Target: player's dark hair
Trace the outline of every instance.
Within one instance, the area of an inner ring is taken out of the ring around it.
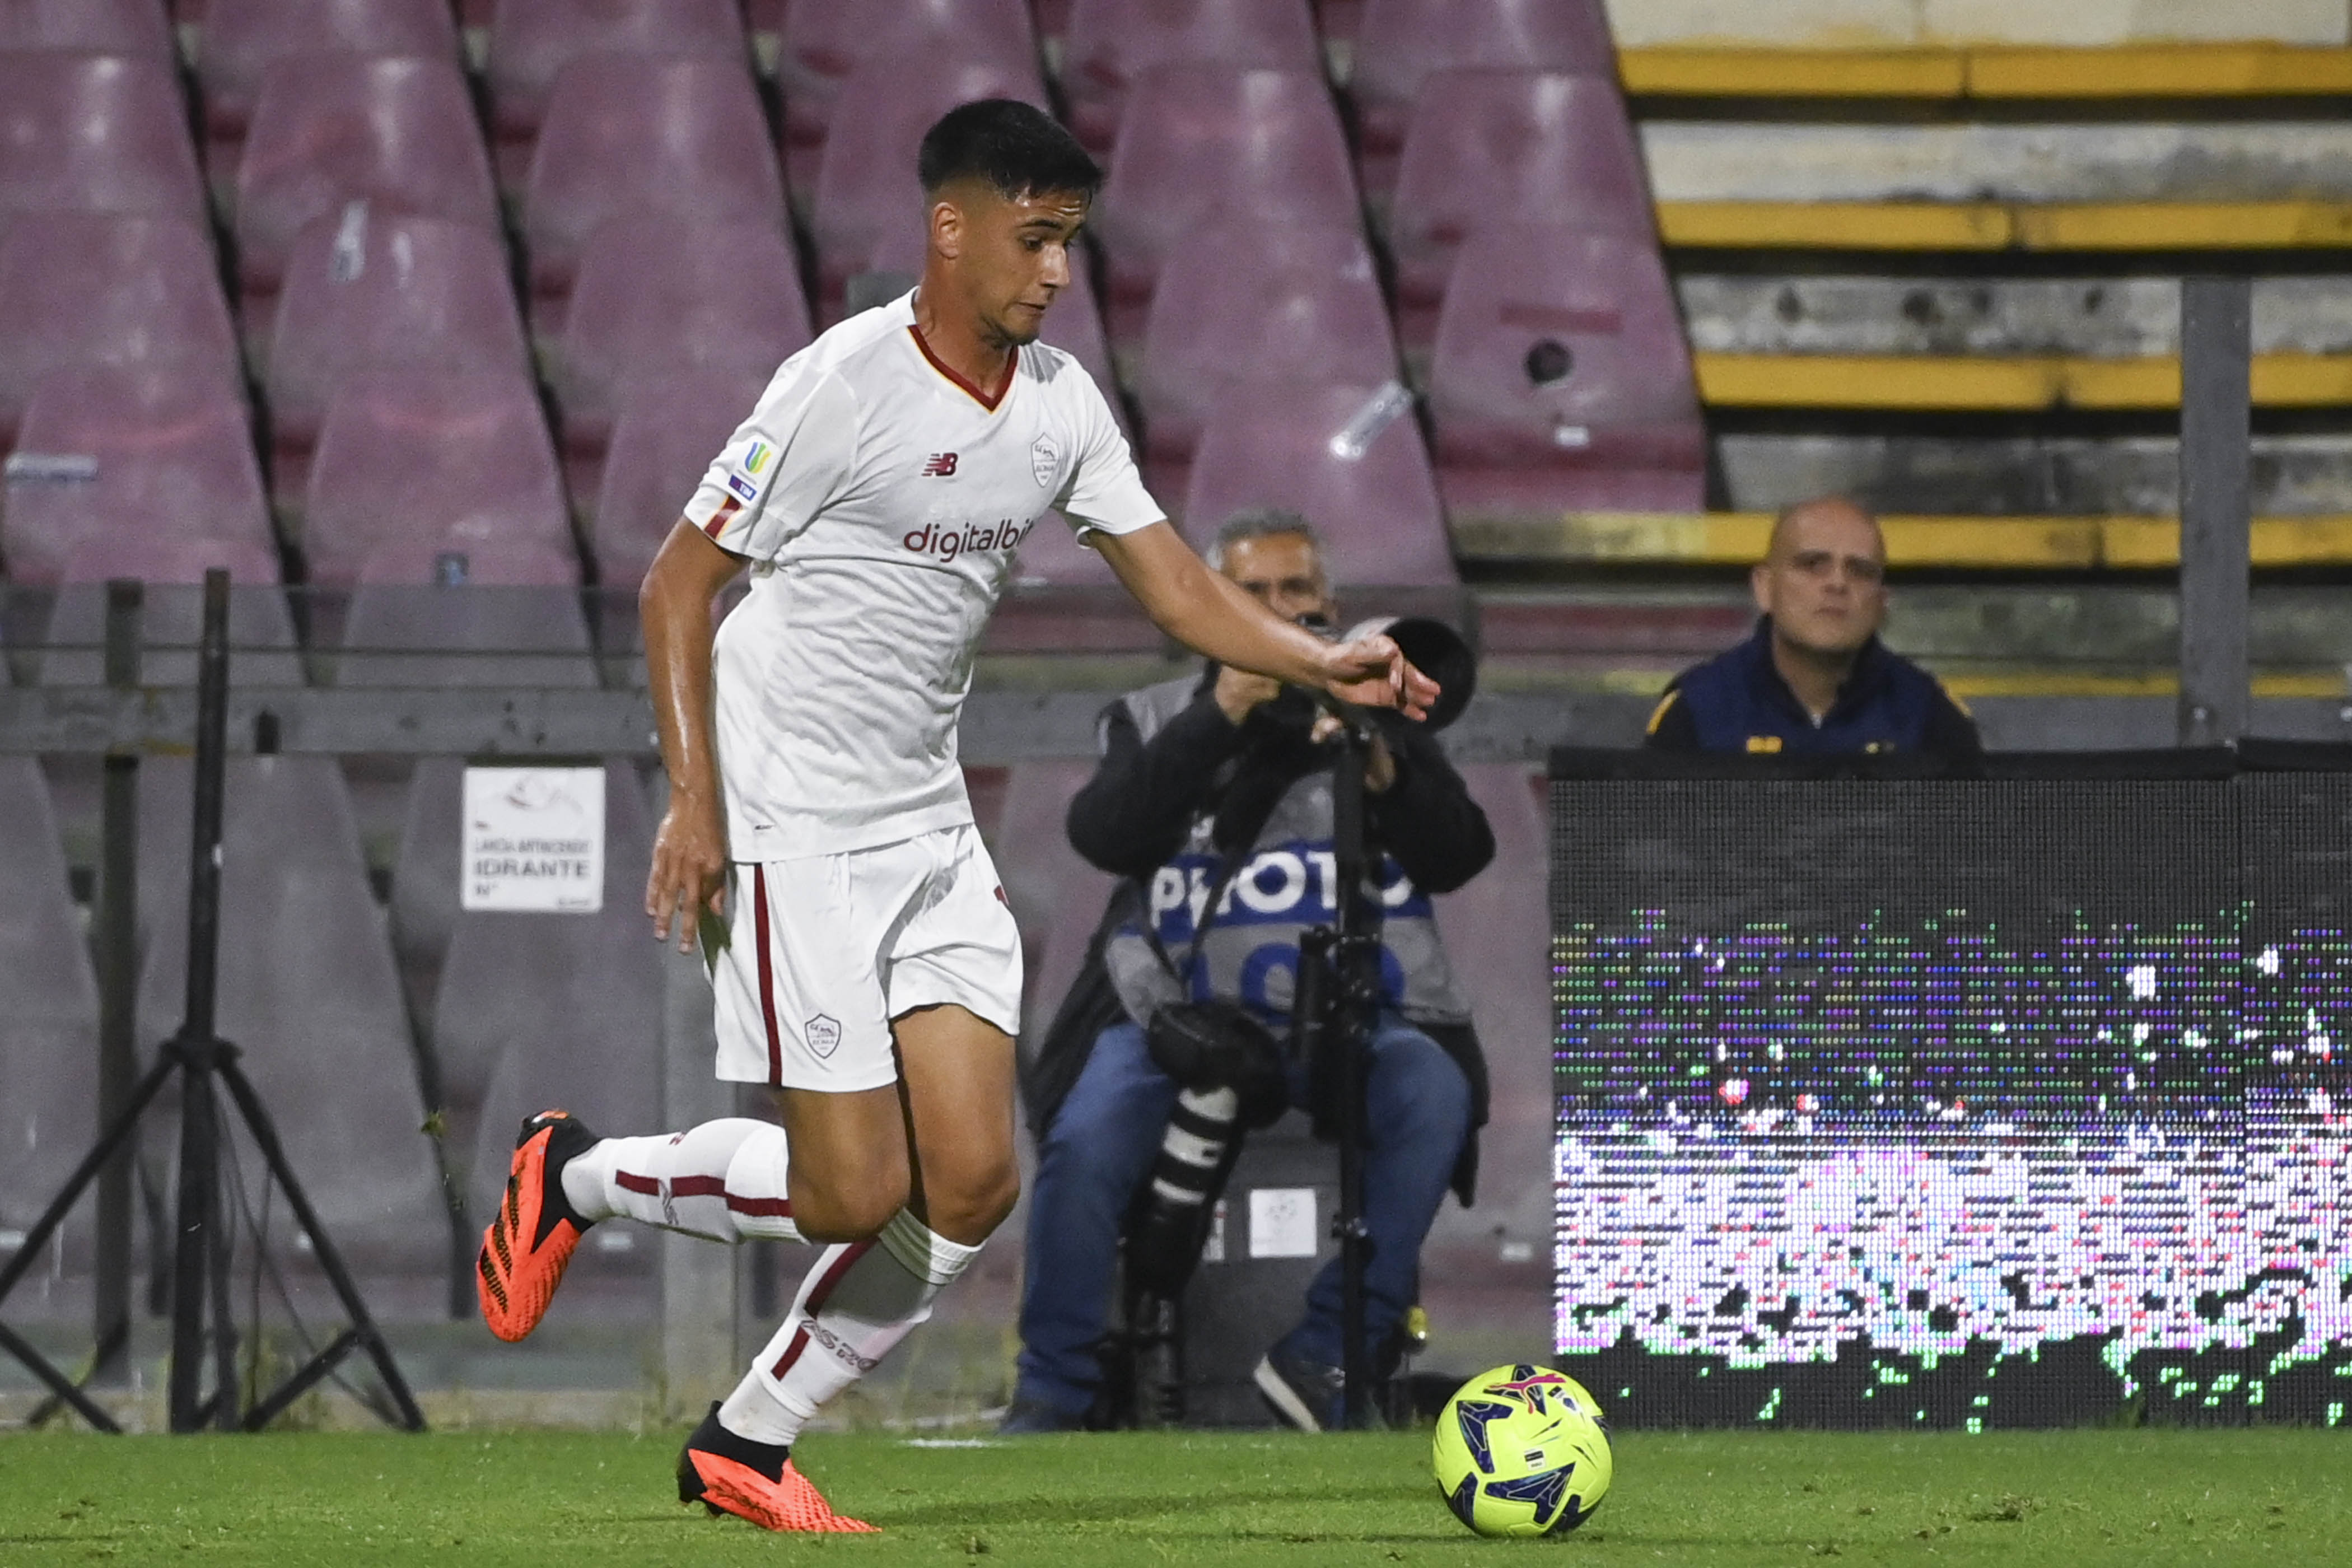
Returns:
[[[1008,199],[1071,191],[1091,197],[1100,187],[1104,172],[1066,128],[1039,109],[1016,100],[991,99],[963,104],[949,111],[928,130],[919,147],[918,173],[926,194],[933,194],[956,180],[979,177]]]

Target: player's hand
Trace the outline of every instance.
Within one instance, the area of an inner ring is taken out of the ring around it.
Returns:
[[[1393,639],[1383,634],[1374,634],[1329,646],[1324,656],[1324,687],[1332,696],[1359,706],[1392,708],[1416,721],[1425,719],[1440,690],[1439,685],[1407,661]]]
[[[1256,707],[1274,700],[1281,690],[1281,683],[1271,678],[1228,666],[1221,668],[1213,690],[1213,698],[1228,720],[1236,726],[1243,723]]]
[[[645,906],[657,941],[668,941],[675,917],[678,952],[692,952],[702,910],[723,916],[727,859],[724,831],[717,804],[674,791],[654,843]]]

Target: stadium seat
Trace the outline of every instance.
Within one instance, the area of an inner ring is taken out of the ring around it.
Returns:
[[[1171,64],[1146,72],[1133,89],[1092,226],[1107,259],[1111,338],[1121,343],[1137,329],[1161,264],[1178,240],[1213,218],[1260,218],[1279,224],[1360,224],[1361,211],[1343,133],[1327,86],[1319,73]]]
[[[1312,521],[1326,539],[1333,581],[1348,584],[1444,585],[1456,581],[1429,461],[1406,394],[1399,384],[1349,386],[1266,381],[1236,384],[1207,422],[1191,466],[1183,514],[1186,533],[1197,548],[1205,544],[1224,520],[1242,510],[1270,506],[1295,509]]]
[[[756,404],[766,377],[707,372],[667,374],[624,382],[616,399],[620,408],[604,460],[591,532],[601,583],[608,588],[634,589],[679,519],[705,471]]]
[[[58,50],[121,57],[138,56],[171,61],[176,57],[170,25],[161,0],[0,0],[0,50]]]
[[[300,535],[312,582],[348,586],[377,545],[398,542],[453,551],[498,542],[569,551],[571,538],[555,458],[536,391],[521,374],[382,374],[347,383],[328,405],[309,475]]]
[[[205,220],[205,199],[176,76],[167,58],[77,55],[27,48],[0,52],[0,212],[63,211],[128,214]]]
[[[730,386],[743,375],[764,379],[813,336],[796,257],[786,235],[771,224],[715,218],[688,223],[665,213],[643,211],[609,218],[589,236],[562,323],[544,357],[563,422],[566,449],[602,448],[609,436],[622,384],[641,377],[691,372],[713,376]]]
[[[272,439],[280,448],[310,446],[327,403],[342,382],[364,373],[404,369],[477,374],[529,374],[530,363],[505,251],[493,233],[442,219],[382,212],[355,204],[340,214],[323,214],[302,229],[289,255],[267,347],[265,383],[272,416]]]
[[[1107,149],[1114,142],[1129,89],[1141,73],[1160,64],[1192,61],[1315,73],[1323,70],[1323,56],[1307,0],[1077,0],[1071,7],[1059,74],[1074,132],[1090,147]]]
[[[1429,376],[1429,403],[1440,488],[1450,515],[1470,511],[1696,510],[1704,504],[1705,441],[1688,348],[1663,264],[1649,243],[1557,226],[1509,226],[1484,229],[1461,248],[1441,317]]]
[[[1024,0],[867,0],[853,7],[833,0],[788,0],[778,72],[788,147],[813,149],[827,138],[836,100],[871,105],[865,85],[849,80],[861,68],[877,62],[919,70],[937,62],[952,61],[990,68],[1028,88],[1020,97],[1037,91],[1038,48]]]
[[[925,208],[917,171],[917,154],[923,133],[942,113],[959,104],[989,97],[1014,97],[1044,107],[1045,100],[1034,64],[1017,66],[944,56],[921,56],[912,58],[879,58],[860,68],[843,89],[845,100],[861,107],[826,136],[815,182],[811,223],[819,261],[818,317],[826,323],[839,319],[846,280],[860,273],[887,267],[887,257],[919,256]]]
[[[569,289],[581,247],[607,217],[635,210],[664,211],[695,222],[717,218],[784,227],[783,193],[767,124],[743,63],[706,57],[641,57],[608,54],[583,57],[562,68],[553,85],[522,194],[523,222],[535,289],[558,297]]]
[[[240,686],[286,686],[304,683],[298,636],[280,582],[277,552],[250,540],[215,540],[151,534],[107,534],[86,540],[68,556],[46,637],[40,679],[44,685],[95,685],[104,682],[105,582],[117,577],[142,581],[141,684],[151,686],[191,686],[196,681],[196,652],[203,624],[202,582],[207,568],[226,568],[232,575],[229,625],[232,681]]]
[[[271,548],[274,542],[247,411],[234,384],[210,373],[96,369],[58,373],[45,380],[27,405],[12,458],[0,530],[11,578],[18,583],[56,584],[76,548],[92,538],[170,534]]]
[[[1116,879],[1087,863],[1071,847],[1065,825],[1070,799],[1094,773],[1091,757],[1014,763],[1004,787],[1003,816],[992,838],[992,853],[1023,939],[1024,962],[1024,1034],[1034,1048],[1077,975],[1087,946],[1108,904]]]
[[[488,77],[498,136],[527,138],[537,132],[551,87],[562,68],[579,57],[602,53],[649,56],[707,55],[748,72],[750,53],[737,0],[500,0],[493,13],[488,37]]]
[[[202,87],[208,139],[217,144],[242,137],[268,68],[288,57],[330,51],[377,58],[410,58],[454,63],[460,58],[458,37],[446,0],[207,0],[199,34],[197,77]]]
[[[69,889],[68,867],[50,795],[37,757],[0,756],[0,984],[9,1003],[0,1013],[0,1079],[10,1087],[0,1101],[0,1229],[21,1233],[32,1225],[90,1146],[97,1132],[96,1081],[98,993],[87,941]],[[95,1212],[87,1199],[67,1222],[67,1256],[79,1263],[88,1258]],[[32,1304],[27,1291],[11,1300],[12,1314]]]
[[[1376,385],[1398,374],[1397,350],[1370,253],[1358,226],[1271,226],[1242,224],[1213,226],[1181,238],[1170,253],[1150,306],[1136,385],[1148,448],[1154,457],[1186,458],[1198,439],[1201,425],[1226,386],[1238,380],[1265,377]]]
[[[426,215],[499,232],[499,216],[489,168],[466,83],[454,60],[337,56],[301,56],[279,61],[266,69],[236,170],[235,223],[246,300],[275,289],[289,250],[302,227],[322,215],[341,214],[352,203],[365,202],[372,213]]]
[[[14,429],[26,399],[45,376],[60,370],[96,365],[205,372],[226,384],[239,374],[236,344],[210,242],[199,226],[183,218],[117,216],[57,212],[17,216],[0,234],[0,437]]]
[[[488,1216],[502,1190],[515,1130],[522,1117],[551,1106],[565,1106],[599,1131],[636,1132],[661,1128],[662,952],[649,939],[641,902],[652,835],[645,796],[632,768],[606,764],[604,907],[593,914],[452,911],[433,1014],[431,1044],[453,1110],[453,1147],[473,1149],[468,1191],[478,1215]],[[436,813],[453,839],[460,796],[453,788]],[[648,1264],[654,1249],[645,1246],[636,1258]]]
[[[217,1022],[277,1125],[289,1162],[335,1243],[356,1269],[431,1273],[447,1256],[448,1226],[424,1119],[409,1026],[341,771],[329,756],[231,756],[225,792]],[[150,757],[140,770],[139,895],[143,959],[138,994],[138,1033],[147,1054],[180,1027],[184,1016],[192,764],[183,757]],[[259,1157],[240,1131],[233,1142],[248,1186],[259,1180]],[[150,1131],[149,1156],[168,1157],[164,1141]]]
[[[1451,0],[1367,0],[1348,82],[1358,110],[1358,130],[1367,163],[1393,163],[1423,83],[1432,72],[1467,68],[1536,69],[1614,81],[1616,70],[1609,24],[1600,0],[1482,0],[1466,5]]]
[[[335,667],[335,683],[344,686],[442,687],[489,686],[587,687],[596,684],[588,630],[580,600],[578,565],[570,550],[538,542],[457,541],[401,539],[379,544],[365,559],[351,598]]]
[[[1528,71],[1467,69],[1432,74],[1426,80],[1407,132],[1388,227],[1396,266],[1401,323],[1408,345],[1423,341],[1447,281],[1455,248],[1482,225],[1550,214],[1583,231],[1654,237],[1654,222],[1641,155],[1614,84],[1587,77]]]

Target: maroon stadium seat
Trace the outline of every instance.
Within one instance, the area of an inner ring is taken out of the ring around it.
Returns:
[[[415,58],[455,63],[459,56],[457,35],[446,0],[207,0],[200,34],[198,77],[203,88],[208,134],[216,141],[242,135],[268,68],[289,56],[331,51],[379,58]]]
[[[1352,584],[1450,585],[1456,578],[1427,456],[1406,395],[1394,382],[1383,387],[1259,382],[1234,386],[1208,422],[1192,460],[1184,511],[1186,532],[1196,546],[1204,546],[1224,520],[1243,510],[1274,505],[1301,511],[1324,534],[1334,581]]]
[[[564,416],[566,447],[600,447],[608,437],[621,384],[631,378],[688,371],[712,375],[730,386],[744,374],[764,379],[813,337],[796,257],[787,237],[771,224],[711,217],[689,221],[664,212],[636,212],[605,221],[588,238],[560,331],[550,346],[550,377]]]
[[[943,56],[925,56],[910,59],[879,58],[860,68],[843,91],[860,109],[826,137],[815,184],[812,217],[820,270],[819,315],[825,321],[837,320],[845,286],[850,277],[889,265],[889,258],[919,257],[925,206],[916,166],[921,136],[940,115],[959,104],[990,97],[1013,97],[1044,106],[1043,91],[1034,68]]]
[[[1480,68],[1431,75],[1414,110],[1403,150],[1388,230],[1396,262],[1402,320],[1408,343],[1426,341],[1423,328],[1444,289],[1455,249],[1483,225],[1546,216],[1588,231],[1652,237],[1654,225],[1643,164],[1622,100],[1612,82],[1564,74]]]
[[[788,143],[811,148],[826,139],[837,99],[868,106],[867,84],[851,85],[850,79],[863,67],[878,62],[920,70],[947,61],[990,68],[1024,86],[1016,97],[1038,91],[1038,52],[1024,0],[865,0],[854,6],[836,0],[788,0],[778,72]]]
[[[1161,64],[1192,61],[1320,73],[1323,58],[1308,0],[1078,0],[1071,8],[1060,76],[1075,132],[1091,147],[1107,148],[1114,142],[1128,92],[1140,73]]]
[[[1095,771],[1091,758],[1018,763],[1009,770],[1003,816],[991,845],[1008,901],[1022,934],[1024,955],[1024,1035],[1033,1043],[1040,1038],[1077,975],[1088,944],[1108,902],[1116,879],[1086,862],[1070,846],[1065,824],[1070,799]]]
[[[496,686],[592,687],[596,681],[589,633],[580,599],[578,562],[569,547],[533,540],[476,539],[400,539],[380,544],[367,555],[343,625],[335,682],[346,686],[438,687]]]
[[[1202,423],[1229,384],[1255,377],[1377,385],[1398,373],[1397,351],[1385,302],[1360,227],[1321,225],[1282,226],[1239,224],[1210,226],[1181,238],[1170,254],[1152,300],[1136,389],[1149,448],[1154,456],[1185,458],[1198,440]]]
[[[500,137],[534,135],[544,111],[548,94],[561,69],[576,58],[597,53],[640,55],[709,55],[749,73],[748,45],[737,0],[499,0],[489,31],[489,83]]]
[[[408,1021],[344,777],[332,756],[231,756],[225,788],[221,903],[218,982],[218,1029],[243,1051],[242,1065],[273,1113],[288,1158],[335,1242],[356,1269],[435,1272],[447,1255],[449,1231],[424,1120]],[[139,896],[143,958],[138,993],[138,1037],[146,1056],[179,1028],[184,1016],[191,779],[186,758],[150,758],[140,770]],[[261,1163],[240,1131],[236,1157],[250,1181]],[[150,1137],[149,1156],[168,1158],[168,1140]]]
[[[1124,342],[1147,301],[1160,266],[1179,239],[1214,217],[1260,218],[1277,224],[1360,224],[1360,205],[1341,128],[1323,78],[1312,72],[1247,69],[1214,65],[1171,65],[1147,71],[1131,92],[1120,136],[1095,216],[1095,231],[1108,263],[1109,321],[1114,342]]]
[[[52,49],[115,56],[143,56],[170,61],[175,58],[173,41],[162,0],[0,0],[0,50]]]
[[[0,1227],[20,1233],[30,1227],[96,1137],[95,1075],[98,994],[90,957],[69,888],[68,866],[52,800],[37,757],[0,757],[0,991],[9,1001],[0,1012],[0,1080],[10,1086],[0,1100]],[[67,1258],[83,1267],[91,1251],[95,1209],[86,1202],[75,1210],[64,1236]],[[35,1292],[26,1291],[12,1305],[12,1316],[34,1305]]]
[[[163,531],[193,539],[240,541],[270,549],[273,538],[246,408],[235,384],[209,372],[93,369],[58,373],[45,379],[28,404],[8,466],[6,502],[0,522],[10,574],[16,582],[56,583],[76,548],[93,537]]]
[[[378,374],[346,383],[328,405],[309,476],[301,537],[313,582],[350,584],[376,546],[394,542],[459,551],[495,542],[569,551],[571,538],[555,458],[536,391],[522,374],[402,373]]]
[[[602,583],[608,587],[634,590],[680,517],[708,468],[755,405],[765,378],[699,371],[628,380],[618,391],[619,416],[614,425],[597,496],[592,535]]]
[[[1430,405],[1442,493],[1453,515],[1477,509],[1695,510],[1703,505],[1704,438],[1689,352],[1662,262],[1650,243],[1556,226],[1510,226],[1485,230],[1462,247],[1442,315],[1430,374]]]
[[[197,225],[181,218],[113,216],[64,212],[21,215],[0,232],[0,436],[13,428],[26,399],[43,376],[60,369],[96,364],[204,371],[226,384],[239,374],[236,342],[211,244]]]
[[[171,535],[108,533],[87,539],[68,555],[47,637],[40,679],[47,685],[99,684],[103,679],[106,580],[129,577],[146,584],[141,628],[143,648],[139,678],[143,685],[194,685],[196,679],[195,647],[202,628],[202,583],[207,568],[226,568],[232,575],[229,625],[232,679],[241,685],[300,685],[304,679],[296,630],[280,582],[277,551],[248,539],[217,540]]]
[[[516,1128],[523,1117],[560,1102],[593,1128],[618,1131],[661,1127],[663,950],[649,939],[641,902],[652,835],[643,793],[627,767],[607,766],[604,907],[595,914],[530,914],[476,911],[457,913],[433,1012],[431,1041],[445,1080],[474,1096],[454,1119],[459,1135],[474,1123],[469,1194],[478,1213],[488,1215],[501,1194]],[[574,1268],[650,1268],[656,1250],[640,1232],[632,1253],[614,1258],[583,1247]]]
[[[523,201],[524,223],[535,289],[557,296],[569,289],[582,245],[605,218],[641,209],[669,212],[691,223],[718,219],[762,224],[782,230],[785,221],[782,189],[766,123],[747,70],[740,62],[704,57],[643,57],[606,54],[576,58],[558,74],[529,170]]]
[[[171,62],[162,58],[89,56],[32,49],[0,52],[0,212],[74,211],[174,216],[204,221],[206,205],[179,85]]]
[[[378,213],[358,206],[316,218],[300,232],[290,251],[268,342],[266,382],[273,419],[273,439],[281,447],[310,447],[325,405],[339,384],[358,374],[404,368],[529,374],[530,363],[504,248],[492,233],[436,218]]]
[[[365,201],[373,213],[427,215],[498,232],[499,216],[489,168],[465,81],[452,60],[335,56],[300,56],[278,61],[265,72],[236,174],[236,225],[247,299],[275,289],[288,252],[302,227],[322,215],[341,214],[352,202]]]
[[[1354,48],[1349,85],[1359,112],[1358,129],[1368,163],[1392,163],[1424,79],[1434,70],[1483,67],[1543,70],[1616,80],[1616,68],[1609,26],[1600,0],[1368,0]]]

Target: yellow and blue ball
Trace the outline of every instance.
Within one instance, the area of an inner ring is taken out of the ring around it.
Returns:
[[[1583,1387],[1559,1372],[1524,1363],[1496,1368],[1463,1384],[1438,1416],[1433,1441],[1433,1470],[1446,1503],[1465,1526],[1485,1536],[1531,1536],[1565,1533],[1577,1528],[1598,1506],[1612,1483],[1613,1466],[1605,1422],[1596,1403]]]

